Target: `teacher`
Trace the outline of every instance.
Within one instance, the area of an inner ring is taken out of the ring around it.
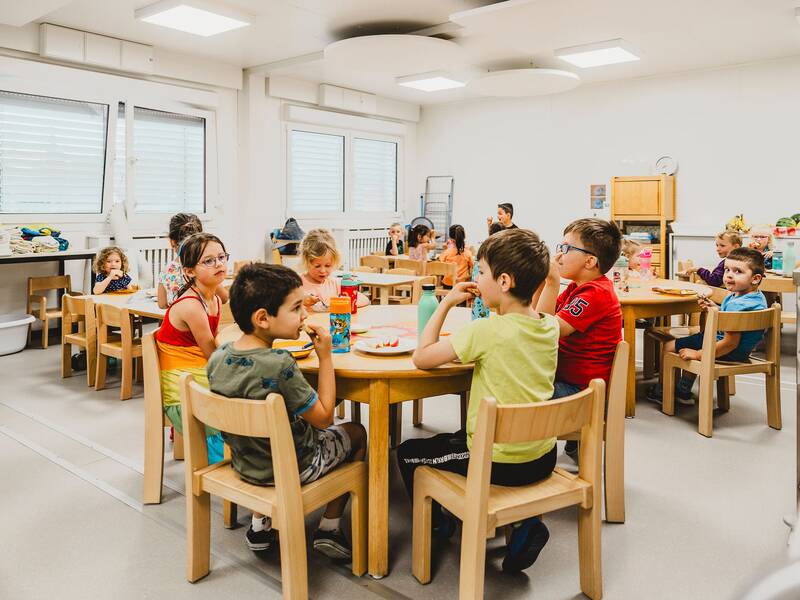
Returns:
[[[502,203],[497,205],[497,214],[498,222],[506,229],[514,229],[519,228],[512,222],[514,210],[512,203]],[[493,221],[492,217],[487,217],[487,227],[491,227]]]

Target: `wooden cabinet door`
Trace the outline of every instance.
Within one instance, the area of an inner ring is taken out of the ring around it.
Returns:
[[[615,181],[613,189],[614,211],[615,215],[659,215],[661,206],[659,196],[660,182],[656,179],[651,180],[623,181]]]

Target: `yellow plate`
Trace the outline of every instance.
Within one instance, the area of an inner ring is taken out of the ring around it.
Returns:
[[[680,288],[669,288],[653,287],[652,291],[663,294],[679,296],[690,296],[697,295],[697,292],[693,290]]]
[[[305,349],[300,350],[306,342],[299,340],[278,340],[273,343],[273,348],[284,348],[289,350],[294,358],[299,360],[308,357],[313,350],[313,346]]]

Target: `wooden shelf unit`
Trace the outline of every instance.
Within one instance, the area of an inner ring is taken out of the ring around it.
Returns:
[[[637,176],[613,177],[611,181],[611,217],[625,233],[628,225],[645,225],[658,227],[658,241],[650,244],[653,253],[652,262],[657,277],[668,279],[668,224],[675,219],[675,177],[671,175],[655,175],[651,176]]]

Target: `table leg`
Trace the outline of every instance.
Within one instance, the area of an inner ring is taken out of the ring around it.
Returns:
[[[628,361],[627,383],[626,396],[626,417],[631,417],[635,416],[636,389],[635,354],[635,348],[636,332],[635,328],[636,318],[635,311],[632,307],[624,306],[622,308],[624,340],[628,343],[630,349]]]
[[[380,286],[380,305],[389,305],[389,288],[386,286]]]
[[[374,380],[370,382],[369,405],[369,439],[368,458],[369,480],[369,545],[368,572],[372,577],[380,578],[388,574],[388,469],[389,451],[388,447],[389,429],[389,392],[387,380]]]

